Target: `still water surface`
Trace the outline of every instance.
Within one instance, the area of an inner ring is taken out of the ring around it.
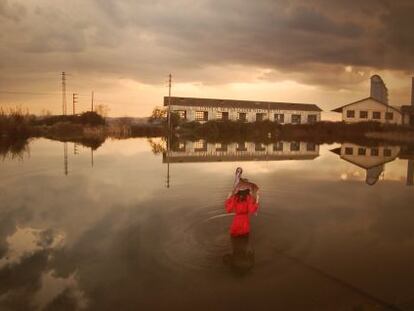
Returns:
[[[209,144],[185,142],[177,144],[168,154],[154,153],[148,139],[108,140],[95,152],[83,146],[40,139],[31,142],[29,152],[15,158],[6,157],[0,164],[0,310],[236,310],[414,310],[414,189],[412,185],[412,161],[401,146],[381,146],[372,148],[347,144],[313,146],[303,143],[284,142],[284,146],[230,145],[213,147]],[[232,187],[236,166],[243,166],[245,176],[260,186],[260,207],[258,215],[251,217],[252,231],[249,239],[231,240],[227,231],[233,217],[224,213],[223,202]]]

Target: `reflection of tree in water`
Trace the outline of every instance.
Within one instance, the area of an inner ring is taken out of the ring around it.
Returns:
[[[61,142],[71,142],[79,144],[85,147],[91,148],[91,149],[95,151],[96,150],[105,142],[106,138],[84,138],[80,139],[75,139],[64,141]]]
[[[223,261],[225,265],[229,266],[234,274],[238,276],[242,276],[247,274],[253,268],[254,264],[254,253],[253,249],[249,246],[249,236],[244,236],[240,237],[231,237],[232,250],[232,254],[227,254],[223,256]]]
[[[25,153],[29,153],[29,149],[28,145],[29,141],[26,139],[16,139],[0,138],[0,156],[3,160],[8,157],[12,159],[18,158],[22,159]]]
[[[148,138],[147,140],[151,147],[152,153],[155,154],[159,154],[165,152],[166,152],[167,147],[166,146],[167,142],[165,137],[162,137],[158,140],[156,140],[152,138]]]

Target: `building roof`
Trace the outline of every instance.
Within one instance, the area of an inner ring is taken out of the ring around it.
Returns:
[[[219,108],[254,108],[267,109],[290,110],[313,111],[323,111],[316,104],[295,103],[277,102],[255,101],[224,99],[197,98],[183,97],[171,97],[171,105],[184,106],[212,107]],[[168,97],[164,97],[164,106],[168,106]]]
[[[330,111],[334,112],[338,112],[341,113],[345,107],[358,103],[362,102],[366,100],[370,99],[377,102],[378,103],[385,106],[390,108],[398,112],[401,112],[399,107],[388,105],[372,97],[367,97],[345,105],[332,110]]]

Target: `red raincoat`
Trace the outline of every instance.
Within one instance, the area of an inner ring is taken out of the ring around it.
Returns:
[[[254,198],[250,195],[247,195],[245,201],[239,201],[235,195],[230,196],[225,202],[225,206],[228,213],[233,212],[236,214],[234,218],[230,228],[230,232],[231,236],[241,236],[249,234],[250,231],[249,214],[256,212],[258,208],[258,203],[256,203]]]

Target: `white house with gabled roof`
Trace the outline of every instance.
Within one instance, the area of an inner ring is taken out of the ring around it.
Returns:
[[[388,94],[388,90],[381,77],[377,75],[373,75],[370,80],[371,80],[370,96],[366,98],[356,101],[332,110],[334,112],[342,113],[342,121],[350,123],[369,121],[374,121],[386,124],[394,124],[414,127],[414,77],[412,78],[412,82],[411,105],[394,106],[389,105]]]
[[[352,123],[368,121],[376,121],[382,123],[391,124],[395,124],[402,125],[402,114],[400,108],[395,106],[391,106],[376,99],[372,97],[368,97],[363,99],[362,99],[332,110],[332,111],[341,113],[343,122]]]

